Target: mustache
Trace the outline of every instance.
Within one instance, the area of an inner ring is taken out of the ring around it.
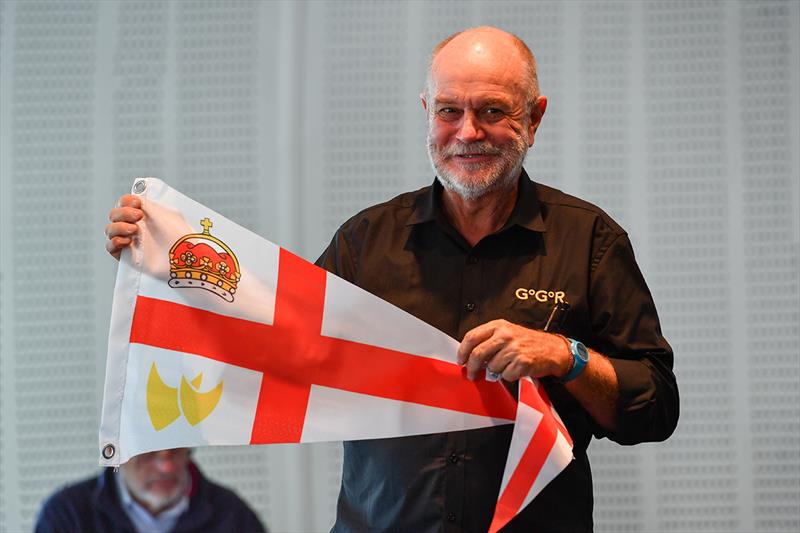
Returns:
[[[441,151],[441,156],[448,157],[471,154],[488,155],[502,155],[502,150],[490,143],[481,142],[479,143],[461,143],[451,146],[444,147]]]
[[[169,481],[173,482],[180,483],[182,480],[181,476],[176,474],[166,474],[162,475],[156,475],[150,476],[145,479],[145,484],[148,485],[153,483],[165,481]]]

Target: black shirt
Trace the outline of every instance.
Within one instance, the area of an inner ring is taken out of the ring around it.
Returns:
[[[611,436],[599,428],[564,387],[551,379],[543,382],[573,439],[575,459],[503,531],[591,531],[593,502],[591,476],[586,450],[592,435],[609,438],[623,444],[662,440],[673,432],[678,418],[678,391],[672,370],[673,353],[662,334],[652,297],[636,263],[627,234],[602,210],[584,201],[529,180],[523,170],[517,202],[504,228],[471,247],[446,220],[441,209],[441,186],[437,183],[362,211],[342,225],[317,264],[384,299],[459,340],[474,327],[499,317],[530,328],[542,329],[556,301],[568,302],[571,308],[560,332],[608,356],[617,374],[620,388],[619,430]],[[334,531],[487,531],[499,491],[513,426],[502,426],[468,431],[390,439],[344,442],[343,476]]]

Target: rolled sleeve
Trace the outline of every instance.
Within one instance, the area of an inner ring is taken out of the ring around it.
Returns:
[[[669,437],[676,428],[679,414],[679,398],[677,385],[673,370],[673,350],[663,336],[654,302],[635,259],[632,247],[627,235],[619,236],[606,248],[592,273],[591,298],[592,327],[599,351],[607,355],[616,373],[619,388],[618,425],[616,432],[608,433],[598,430],[596,436],[606,436],[622,445],[650,441],[661,441]]]

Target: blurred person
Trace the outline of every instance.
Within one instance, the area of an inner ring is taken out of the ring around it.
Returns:
[[[141,454],[132,458],[115,473],[113,468],[106,468],[98,476],[87,479],[58,490],[43,505],[36,524],[35,532],[119,532],[123,533],[240,532],[261,532],[266,530],[252,509],[232,491],[208,480],[190,458],[190,448],[177,448]]]

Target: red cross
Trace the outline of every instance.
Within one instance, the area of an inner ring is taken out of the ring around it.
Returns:
[[[571,448],[573,444],[572,439],[564,426],[551,412],[552,405],[548,395],[541,385],[537,387],[533,382],[526,380],[520,380],[519,401],[544,414],[526,447],[504,490],[499,496],[494,515],[488,533],[495,533],[504,527],[520,510],[525,498],[529,493],[557,440],[557,433],[562,433]]]
[[[516,402],[501,384],[466,380],[464,370],[455,364],[365,344],[321,335],[326,278],[324,270],[281,248],[273,326],[226,316],[166,301],[141,296],[137,298],[130,338],[131,342],[194,354],[263,373],[250,444],[300,442],[312,384],[389,399],[408,402],[490,417],[515,420]]]

